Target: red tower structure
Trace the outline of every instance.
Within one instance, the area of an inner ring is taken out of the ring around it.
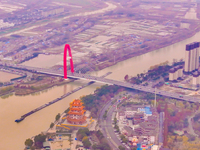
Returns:
[[[70,60],[71,72],[74,73],[74,69],[72,56],[71,49],[69,44],[66,44],[64,50],[63,64],[64,78],[67,79],[67,51],[68,49]]]
[[[69,123],[74,124],[78,124],[80,125],[85,123],[86,121],[85,111],[84,108],[83,104],[81,100],[76,99],[74,100],[70,103],[70,109],[66,118]]]

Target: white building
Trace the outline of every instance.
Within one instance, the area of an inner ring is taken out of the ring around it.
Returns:
[[[8,28],[14,26],[16,24],[12,23],[4,22],[1,18],[0,20],[0,29]]]
[[[154,144],[155,142],[155,136],[150,136],[149,139],[150,144]]]
[[[186,72],[190,72],[190,45],[186,45],[185,58],[185,62],[184,71]]]
[[[195,69],[198,69],[199,67],[199,46],[200,48],[199,42],[196,42],[195,45],[196,50],[196,54],[195,61],[196,61],[195,65]]]
[[[183,66],[179,65],[180,66],[177,66],[173,68],[172,67],[169,71],[169,80],[171,81],[179,79],[178,78],[183,76]]]
[[[125,117],[125,113],[123,112],[117,112],[116,117],[117,119],[122,121],[122,119],[123,121]]]
[[[151,148],[151,150],[159,150],[159,146],[157,145],[153,145]]]
[[[133,108],[126,108],[125,115],[126,118],[133,118],[134,114],[137,112],[137,108],[136,110]]]
[[[191,53],[190,58],[190,71],[196,70],[195,69],[195,58],[194,60],[195,56],[194,47],[194,43],[191,43],[191,46],[190,53],[191,51],[190,55]]]
[[[185,58],[185,62],[184,71],[187,72],[191,72],[198,69],[199,65],[199,42],[193,42],[195,43],[191,43],[186,45]]]
[[[198,79],[200,79],[199,72],[197,71],[193,73],[192,83],[195,87],[196,86],[199,84],[200,84],[200,80]]]

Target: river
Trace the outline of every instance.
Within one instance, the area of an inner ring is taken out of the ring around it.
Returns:
[[[24,147],[24,143],[25,139],[29,138],[47,129],[52,121],[54,121],[55,117],[58,113],[62,113],[69,106],[69,102],[76,98],[78,98],[83,95],[86,95],[91,93],[98,87],[102,85],[97,83],[89,86],[77,92],[54,104],[28,117],[23,121],[19,123],[15,123],[14,120],[18,118],[25,113],[58,97],[65,93],[70,91],[79,86],[83,85],[87,81],[77,81],[66,85],[54,87],[38,94],[31,95],[25,96],[17,96],[13,95],[5,99],[0,98],[0,133],[0,149],[5,150],[9,150],[13,149],[18,150],[22,150]],[[166,61],[173,62],[174,59],[179,60],[184,58],[185,52],[185,45],[191,42],[197,41],[200,37],[200,32],[199,32],[190,38],[167,47],[156,50],[118,63],[115,65],[104,69],[100,71],[94,72],[91,74],[99,76],[111,71],[113,73],[106,78],[111,78],[117,80],[123,80],[125,75],[134,76],[138,74],[146,71],[152,66]],[[44,60],[43,64],[48,63],[49,62]],[[34,59],[37,61],[39,59]]]
[[[83,85],[86,81],[77,81],[67,85],[59,86],[54,87],[45,91],[37,93],[33,95],[21,96],[17,96],[13,95],[8,98],[4,99],[0,98],[0,134],[0,150],[23,150],[25,140],[46,130],[55,119],[55,116],[59,113],[61,113],[68,108],[69,104],[73,99],[78,98],[83,95],[90,94],[98,87],[102,84],[94,84],[87,87],[67,97],[62,100],[35,113],[29,116],[19,123],[15,123],[14,120],[18,118],[22,115],[37,107],[42,105],[50,101],[59,97],[65,93],[71,91],[79,86]]]
[[[10,80],[10,79],[19,77],[19,75],[9,73],[1,71],[0,72],[0,82],[9,82]]]

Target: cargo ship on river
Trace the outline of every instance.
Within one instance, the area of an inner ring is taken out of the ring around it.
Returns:
[[[21,118],[15,120],[15,122],[19,123],[19,122],[23,121],[26,117],[42,109],[55,103],[56,102],[57,102],[68,96],[73,93],[87,86],[92,84],[93,83],[95,82],[93,81],[90,82],[84,85],[73,90],[72,91],[65,94],[61,96],[61,97],[49,102],[49,103],[43,105],[27,113],[22,116],[21,117]]]

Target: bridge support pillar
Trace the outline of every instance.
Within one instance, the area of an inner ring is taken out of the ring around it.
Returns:
[[[68,51],[70,59],[70,62],[71,72],[74,73],[74,69],[72,56],[71,49],[69,44],[66,44],[64,48],[63,63],[64,78],[67,79],[67,51]]]

